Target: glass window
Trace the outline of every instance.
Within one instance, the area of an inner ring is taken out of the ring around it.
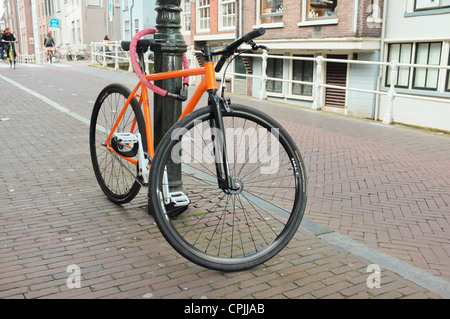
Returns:
[[[392,62],[392,61],[396,60],[400,63],[411,63],[412,47],[412,43],[405,43],[401,44],[390,44],[389,47],[388,58],[388,62]],[[398,67],[397,81],[395,84],[396,87],[408,87],[409,83],[410,71],[410,67]],[[386,86],[391,86],[391,71],[390,67],[387,67]]]
[[[293,69],[293,73],[292,80],[299,81],[309,82],[313,82],[313,69],[314,61],[294,60],[292,65]],[[301,95],[312,96],[313,89],[312,85],[293,83],[292,86],[292,94],[297,95]]]
[[[210,25],[210,0],[197,0],[197,17],[198,21],[197,25],[199,31],[209,31]]]
[[[185,32],[189,32],[191,29],[191,9],[190,0],[183,0],[182,3],[182,10],[183,8],[182,17],[182,30]]]
[[[87,0],[86,2],[87,6],[93,6],[100,7],[101,5],[101,0]]]
[[[279,78],[282,79],[283,77],[283,59],[273,58],[268,58],[267,61],[267,66],[266,73],[267,77],[275,78]],[[266,90],[269,92],[278,93],[282,93],[282,85],[283,85],[282,81],[268,80],[267,79],[266,86]]]
[[[235,26],[236,12],[236,4],[235,0],[220,0],[220,11],[221,9],[219,16],[221,16],[221,28],[234,28]]]
[[[260,0],[260,23],[264,24],[269,23],[273,23],[282,22],[283,12],[283,0]]]
[[[430,65],[439,65],[440,63],[441,51],[442,43],[418,43],[416,50],[416,57],[415,64]],[[424,89],[437,90],[438,83],[439,69],[433,68],[423,68],[417,67],[415,70],[413,88]]]
[[[450,91],[450,69],[448,69],[447,72],[446,85],[446,89],[444,90],[449,91]],[[450,66],[450,53],[449,56],[448,66]]]
[[[331,17],[335,18],[337,14],[337,0],[307,0],[307,19],[324,18]]]
[[[436,9],[444,7],[450,7],[450,0],[415,0],[415,10],[419,10]]]

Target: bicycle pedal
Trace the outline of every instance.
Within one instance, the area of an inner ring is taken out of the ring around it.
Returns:
[[[110,142],[111,147],[119,154],[126,157],[133,157],[137,155],[139,147],[139,139],[137,135],[130,133],[115,133],[111,139]],[[125,149],[128,145],[128,150]]]
[[[138,137],[134,134],[130,133],[115,133],[114,136],[119,143],[124,145],[129,144],[133,144],[138,142],[139,141]]]
[[[174,205],[175,207],[186,206],[190,204],[190,201],[187,195],[180,191],[176,191],[178,192],[170,192],[169,195],[171,201]]]

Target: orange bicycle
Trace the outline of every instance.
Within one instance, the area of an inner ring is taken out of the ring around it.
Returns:
[[[148,186],[148,207],[163,235],[175,250],[190,261],[207,268],[225,271],[236,271],[250,268],[265,262],[280,252],[297,232],[304,213],[306,202],[306,178],[304,165],[298,148],[287,132],[273,119],[264,113],[251,107],[231,103],[224,95],[224,88],[219,95],[215,76],[243,42],[250,44],[253,50],[260,48],[252,39],[265,34],[263,28],[253,31],[225,46],[219,48],[203,47],[204,67],[143,75],[141,66],[135,69],[141,80],[132,91],[120,84],[112,84],[104,88],[96,100],[91,119],[90,134],[90,150],[94,171],[100,187],[109,199],[118,204],[123,204],[132,200],[143,186]],[[170,99],[188,100],[186,84],[181,88],[179,93],[167,92],[154,85],[153,81],[184,77],[202,75],[203,79],[189,100],[179,119],[164,136],[155,150],[153,140],[148,88]],[[145,52],[158,44],[153,40],[138,40],[145,32],[137,35],[131,42],[129,55],[134,56],[133,65],[137,63],[135,51]],[[207,106],[193,111],[204,93],[209,97]],[[221,55],[217,65],[211,60],[214,55]]]

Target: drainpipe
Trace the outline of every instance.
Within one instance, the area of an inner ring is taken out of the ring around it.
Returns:
[[[384,0],[383,3],[383,8],[382,27],[381,38],[380,59],[379,57],[380,62],[384,62],[385,45],[386,25],[387,8],[388,4],[388,0]],[[372,117],[375,121],[379,119],[380,99],[380,94],[376,94],[375,104],[373,108]],[[377,87],[376,89],[377,93],[380,89],[382,84],[383,72],[384,68],[381,64],[379,67],[379,74],[377,80]]]
[[[130,40],[132,39],[133,35],[133,18],[132,20],[133,15],[132,14],[134,6],[134,0],[130,1],[132,2],[130,8],[129,6],[130,18]]]
[[[356,37],[356,34],[358,30],[358,14],[359,2],[358,0],[354,0],[354,6],[353,23],[353,33]]]
[[[243,33],[243,29],[242,31],[243,25],[243,21],[242,17],[243,9],[242,4],[243,0],[239,0],[239,37],[241,37]]]

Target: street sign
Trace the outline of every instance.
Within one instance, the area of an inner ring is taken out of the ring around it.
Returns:
[[[59,28],[60,24],[60,21],[58,19],[54,18],[52,18],[51,20],[50,18],[49,25],[49,26],[55,28]]]

